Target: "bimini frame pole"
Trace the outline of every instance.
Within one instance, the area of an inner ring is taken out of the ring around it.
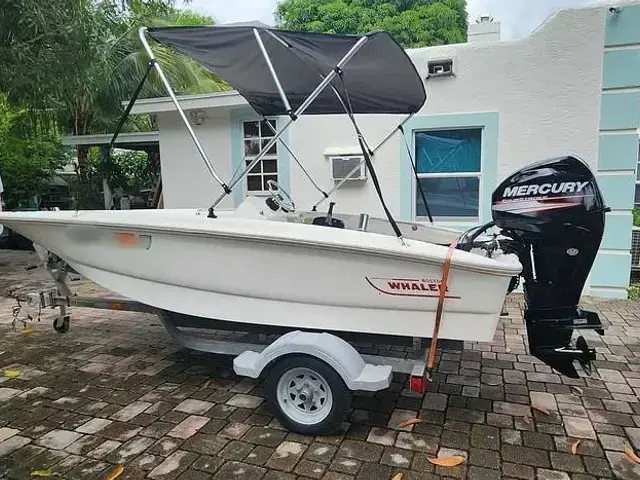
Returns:
[[[229,186],[229,190],[216,199],[216,200],[210,208],[210,212],[217,207],[220,203],[252,168],[253,168],[272,147],[289,127],[311,104],[324,90],[331,81],[335,78],[345,65],[367,41],[369,37],[363,36],[350,49],[336,65],[333,69],[298,108],[295,112],[290,114],[290,118],[280,130],[269,141],[246,167],[242,172],[239,177],[232,181]]]
[[[156,58],[146,38],[147,27],[140,27],[139,32],[139,37],[157,72],[161,80],[174,104],[192,139],[207,168],[211,174],[224,190],[226,194],[231,192],[230,189],[214,169],[190,124],[170,84]]]
[[[253,31],[258,44],[272,76],[278,90],[279,94],[287,112],[291,115],[291,107],[275,70],[259,32],[258,28],[254,28]]]
[[[359,170],[365,162],[364,157],[359,163],[322,198],[312,207],[312,211],[316,211],[317,208],[328,198],[345,183],[347,182],[349,177],[354,173]],[[416,113],[412,113],[399,125],[392,130],[372,151],[373,155],[377,151],[383,146],[395,135],[396,131],[401,130],[401,127],[409,121]]]

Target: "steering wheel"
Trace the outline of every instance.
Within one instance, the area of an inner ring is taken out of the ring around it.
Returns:
[[[285,190],[280,187],[276,181],[270,179],[266,182],[268,191],[271,197],[276,204],[284,211],[288,213],[295,211],[295,204],[289,194]]]

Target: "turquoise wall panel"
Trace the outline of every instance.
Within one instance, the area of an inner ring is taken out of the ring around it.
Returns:
[[[640,43],[640,5],[629,5],[618,7],[618,13],[612,13],[607,10],[605,24],[605,46],[615,46],[635,44]]]
[[[611,212],[606,214],[605,227],[605,231],[601,245],[601,249],[607,249],[630,250],[631,244],[633,218],[631,212]]]
[[[640,86],[640,49],[633,49],[613,50],[604,52],[603,61],[603,89],[636,87]],[[640,23],[638,28],[640,29]]]
[[[598,167],[598,171],[627,170],[635,170],[638,160],[639,136],[635,133],[625,133],[621,134],[601,134],[599,138]]]
[[[622,173],[618,174],[596,175],[598,184],[602,192],[607,206],[615,210],[631,210],[633,206],[635,189],[635,175],[630,173]]]
[[[612,299],[628,299],[628,294],[627,287],[626,286],[622,287],[612,288],[606,287],[590,287],[590,295],[592,296],[605,298]]]
[[[591,271],[590,285],[593,287],[622,288],[627,288],[629,283],[629,274],[631,266],[631,254],[626,252],[612,252],[602,251],[597,256]]]
[[[640,95],[636,92],[628,92],[603,92],[601,102],[600,130],[613,130],[636,129],[640,123]]]

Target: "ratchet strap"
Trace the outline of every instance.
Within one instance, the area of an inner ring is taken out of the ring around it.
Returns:
[[[446,295],[447,287],[452,255],[457,246],[457,242],[455,241],[450,244],[445,257],[439,293],[438,303],[436,313],[434,326],[431,343],[427,360],[427,372],[431,371],[435,362],[438,338],[444,302]]]

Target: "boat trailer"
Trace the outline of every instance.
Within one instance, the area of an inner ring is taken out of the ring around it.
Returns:
[[[300,330],[198,318],[166,311],[126,298],[81,296],[74,294],[67,283],[69,268],[64,261],[34,244],[35,248],[56,286],[47,290],[16,296],[17,302],[40,312],[46,309],[60,309],[53,322],[53,329],[62,335],[70,330],[71,307],[156,314],[173,341],[182,347],[201,352],[234,356],[233,368],[236,375],[265,379],[265,397],[283,425],[293,431],[307,435],[325,435],[335,432],[350,410],[353,392],[376,392],[390,387],[393,372],[409,375],[409,388],[414,393],[423,394],[431,378],[430,371],[435,358],[435,349],[430,348],[431,340],[424,338],[394,337],[371,334]],[[350,343],[352,338],[356,343],[371,340],[387,345],[395,343],[410,346],[407,358],[361,353]],[[206,338],[182,329],[229,330],[240,332],[258,332],[258,338],[266,343],[246,343],[237,341]],[[20,310],[16,308],[14,312],[14,328]],[[275,341],[269,341],[268,336],[279,335]]]

